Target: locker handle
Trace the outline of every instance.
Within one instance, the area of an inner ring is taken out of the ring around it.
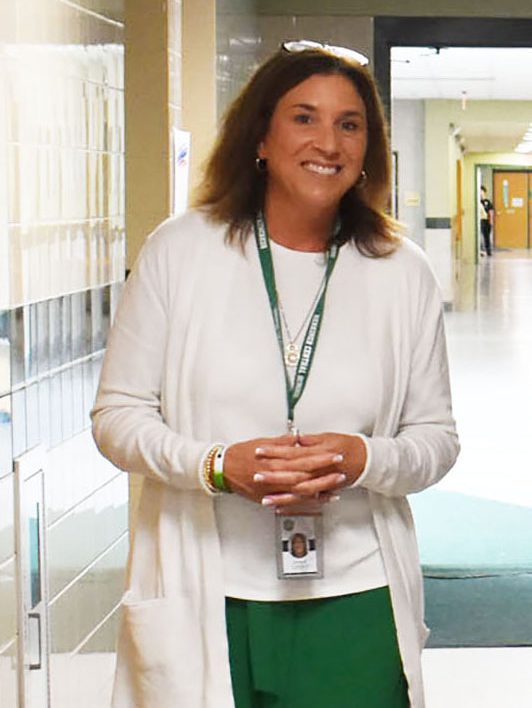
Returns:
[[[39,656],[37,664],[30,661],[29,666],[29,670],[38,670],[42,669],[42,644],[41,621],[41,614],[37,612],[32,612],[28,613],[28,620],[37,620],[38,634],[38,638]]]

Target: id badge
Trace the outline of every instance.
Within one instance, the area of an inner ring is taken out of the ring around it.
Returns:
[[[322,513],[317,514],[300,514],[288,516],[276,515],[276,551],[278,579],[323,578],[323,530]]]

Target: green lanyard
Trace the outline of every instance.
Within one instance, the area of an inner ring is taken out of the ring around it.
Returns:
[[[271,311],[284,369],[288,415],[288,428],[290,432],[295,432],[294,418],[295,408],[304,391],[310,371],[317,343],[323,317],[326,293],[329,281],[336,263],[339,251],[339,246],[333,243],[327,253],[327,261],[322,292],[316,304],[304,337],[304,342],[298,362],[293,383],[290,380],[284,357],[284,344],[273,263],[268,233],[263,215],[260,213],[255,220],[254,227],[256,241],[262,272],[269,300]]]

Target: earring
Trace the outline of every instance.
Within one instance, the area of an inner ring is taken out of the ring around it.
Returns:
[[[261,173],[262,173],[266,172],[267,166],[267,160],[263,158],[257,157],[255,160],[255,166],[257,171]]]
[[[367,181],[368,177],[366,170],[362,170],[357,181],[355,186],[359,187],[363,187]]]

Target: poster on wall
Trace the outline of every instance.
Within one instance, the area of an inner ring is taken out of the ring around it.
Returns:
[[[190,158],[190,132],[174,128],[172,130],[172,175],[173,185],[172,216],[178,216],[182,214],[186,211],[188,203],[189,172]]]

